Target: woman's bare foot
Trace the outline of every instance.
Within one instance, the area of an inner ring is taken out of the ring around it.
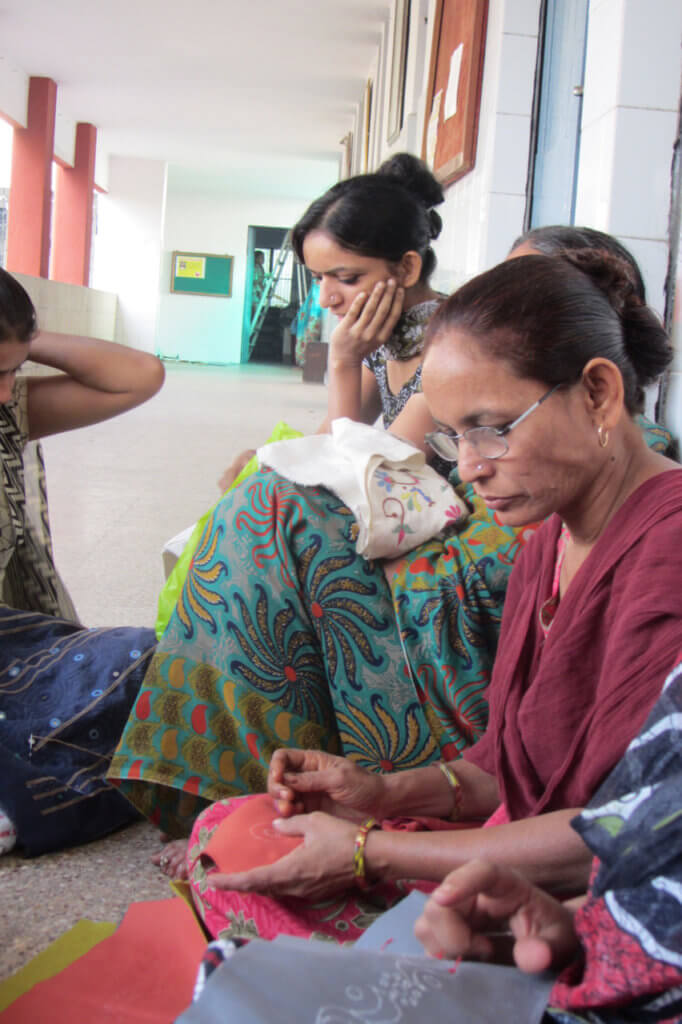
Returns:
[[[167,836],[161,836],[165,843],[164,847],[151,858],[152,862],[158,866],[163,873],[173,880],[184,880],[188,878],[187,860],[188,840],[176,840],[168,841]]]

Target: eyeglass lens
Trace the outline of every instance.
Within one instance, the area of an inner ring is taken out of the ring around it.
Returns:
[[[470,428],[459,439],[441,432],[432,435],[429,439],[436,450],[442,457],[450,461],[457,461],[460,454],[460,440],[464,440],[474,448],[478,455],[488,458],[496,458],[508,452],[508,446],[504,438],[497,433],[493,428],[485,427]]]

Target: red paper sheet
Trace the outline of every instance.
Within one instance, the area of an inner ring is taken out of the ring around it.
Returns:
[[[169,1024],[190,1004],[197,972],[206,944],[189,907],[181,898],[132,904],[114,935],[98,944],[87,954],[53,977],[40,983],[8,1007],[0,1018],[3,1024],[33,1024],[44,1021],[53,1024]]]
[[[273,828],[272,823],[278,814],[271,798],[265,794],[246,798],[237,809],[222,821],[204,849],[202,857],[213,861],[220,872],[227,874],[248,870],[255,867],[273,863],[304,842],[302,837],[282,835]]]

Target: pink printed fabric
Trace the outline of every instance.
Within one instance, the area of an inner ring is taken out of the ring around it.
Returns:
[[[500,804],[490,817],[484,822],[482,827],[489,827],[499,825],[508,824],[511,820],[505,805],[504,804]]]
[[[249,939],[255,938],[272,939],[281,934],[330,940],[343,944],[353,944],[379,916],[414,889],[430,893],[437,883],[406,881],[379,884],[366,892],[354,891],[318,904],[312,904],[300,899],[288,898],[278,900],[258,894],[216,890],[210,886],[210,871],[202,862],[201,855],[220,823],[251,797],[247,796],[220,801],[207,808],[197,819],[190,839],[188,855],[189,880],[195,905],[208,931],[213,937]],[[426,830],[450,830],[468,826],[425,818],[410,819],[400,818],[382,822],[383,829],[410,831]]]

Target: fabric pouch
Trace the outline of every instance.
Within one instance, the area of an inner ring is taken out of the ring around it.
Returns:
[[[468,515],[469,508],[448,482],[427,464],[423,452],[385,430],[343,418],[332,421],[331,434],[319,434],[292,441],[284,441],[258,449],[257,454],[260,464],[269,466],[286,479],[303,486],[323,486],[340,498],[354,515],[357,525],[356,551],[366,559],[395,558],[406,553]]]

